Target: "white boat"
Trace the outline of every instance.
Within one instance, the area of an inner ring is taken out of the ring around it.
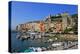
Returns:
[[[58,43],[53,43],[52,46],[55,47],[60,46],[64,43],[60,42],[56,42]]]

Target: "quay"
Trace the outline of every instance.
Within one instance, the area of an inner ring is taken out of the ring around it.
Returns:
[[[74,34],[62,34],[50,33],[43,33],[45,34],[32,32],[28,32],[26,33],[19,34],[18,33],[17,38],[24,39],[34,39],[32,40],[37,39],[42,39],[43,37],[43,39],[47,38],[47,40],[51,39],[53,41],[73,41],[78,40],[78,35]]]

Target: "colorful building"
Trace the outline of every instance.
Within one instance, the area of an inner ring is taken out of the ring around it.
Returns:
[[[66,28],[74,26],[73,25],[73,20],[69,14],[67,13],[62,13],[54,16],[53,16],[50,14],[47,18],[46,16],[46,20],[40,21],[33,21],[22,24],[18,25],[17,28],[19,30],[32,31],[42,32],[46,32],[50,30],[52,30],[50,31],[55,33],[56,32],[63,32]]]

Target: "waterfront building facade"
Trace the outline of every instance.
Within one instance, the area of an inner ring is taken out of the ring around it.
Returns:
[[[22,24],[19,24],[17,27],[18,30],[33,31],[42,32],[55,32],[53,33],[60,32],[61,33],[62,32],[67,28],[73,28],[71,27],[75,24],[72,17],[67,13],[60,13],[62,14],[58,14],[54,16],[50,14],[47,18],[46,16],[46,20],[40,21],[33,21]],[[74,23],[74,24],[73,25],[73,23]]]

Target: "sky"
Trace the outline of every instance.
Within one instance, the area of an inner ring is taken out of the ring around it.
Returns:
[[[28,2],[24,2],[12,1],[11,6],[11,28],[14,29],[15,29],[18,24],[22,24],[30,21],[34,21],[46,19],[44,18],[50,15],[50,14],[53,15],[65,12],[67,12],[71,15],[72,14],[78,13],[78,6],[76,5],[71,5],[61,4],[57,4],[43,3],[38,3]]]

